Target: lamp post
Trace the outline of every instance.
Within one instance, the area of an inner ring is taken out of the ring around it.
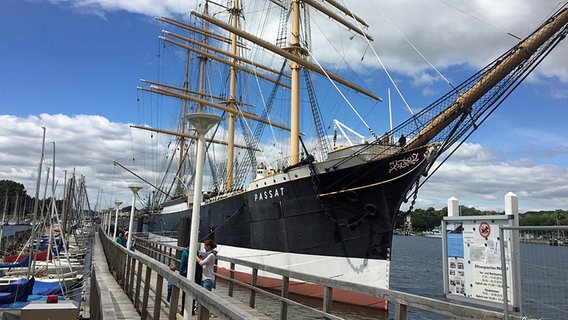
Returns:
[[[113,240],[116,240],[117,235],[117,231],[118,215],[119,207],[123,202],[119,200],[115,200],[114,205],[115,203],[116,209],[115,216],[115,220],[113,236]]]
[[[101,225],[103,232],[106,232],[107,213],[108,212],[104,211],[100,214],[102,214],[101,221]]]
[[[188,261],[187,272],[187,277],[190,281],[194,281],[196,265],[196,255],[198,242],[199,230],[200,210],[202,199],[203,166],[205,157],[205,135],[211,128],[223,119],[219,116],[201,113],[196,113],[187,115],[185,117],[195,129],[198,134],[198,140],[196,160],[196,167],[194,184],[193,203],[191,221],[190,237]],[[184,319],[191,319],[192,304],[188,303],[184,303]]]
[[[135,206],[136,197],[139,190],[142,189],[142,186],[134,185],[129,186],[129,187],[133,193],[132,203],[130,216],[127,243],[127,249],[130,249],[132,238],[133,218],[134,218]]]
[[[111,230],[111,222],[112,216],[112,212],[109,208],[108,213],[108,221],[107,228],[106,232],[107,230],[107,235],[110,236]]]

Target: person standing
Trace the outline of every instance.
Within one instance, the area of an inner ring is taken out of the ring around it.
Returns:
[[[187,270],[189,254],[188,240],[186,243],[186,247],[182,253],[180,260],[179,272],[181,276],[187,277]],[[200,264],[196,262],[196,267],[195,271],[194,282],[201,285],[202,273],[202,268]],[[183,316],[183,312],[185,303],[185,292],[182,292],[182,297],[181,312]],[[193,304],[193,315],[196,311],[196,302],[194,299]]]
[[[206,251],[200,258],[199,254],[196,259],[198,264],[202,266],[203,270],[203,275],[202,286],[206,289],[210,291],[212,290],[215,279],[214,267],[217,253],[216,249],[216,244],[211,240],[209,239],[204,242],[204,246]]]
[[[167,301],[170,302],[171,295],[173,287],[173,283],[170,281],[168,281],[167,286]],[[178,270],[177,264],[173,263],[169,265],[170,270],[174,272]]]
[[[182,253],[180,260],[179,272],[181,276],[187,277],[187,270],[189,254],[189,249],[187,246],[184,251]],[[194,278],[195,283],[201,284],[202,276],[202,268],[200,264],[196,263],[195,277]]]
[[[398,139],[399,145],[400,147],[404,147],[406,143],[406,136],[405,138],[404,134],[402,134],[399,139],[399,141]]]
[[[115,241],[124,247],[126,247],[127,239],[125,237],[123,232],[121,230],[118,235]]]

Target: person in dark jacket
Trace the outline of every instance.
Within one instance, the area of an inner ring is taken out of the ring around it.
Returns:
[[[187,272],[189,253],[189,247],[186,247],[182,254],[180,260],[179,274],[187,278]],[[197,284],[201,285],[202,279],[203,270],[202,266],[198,263],[196,263],[195,273],[194,280]],[[182,316],[183,314],[184,307],[185,301],[185,291],[182,294],[182,303],[181,307],[182,311]],[[196,302],[194,299],[193,304],[193,312],[195,315],[196,309]]]
[[[120,244],[124,247],[126,247],[127,241],[127,239],[125,237],[123,232],[119,232],[119,233],[116,239],[116,242]]]

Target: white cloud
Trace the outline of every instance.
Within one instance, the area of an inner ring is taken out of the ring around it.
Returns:
[[[164,171],[164,156],[167,152],[167,142],[156,135],[140,130],[131,130],[127,124],[114,123],[101,116],[83,115],[71,116],[42,114],[25,118],[6,115],[0,116],[3,125],[0,129],[0,164],[3,169],[0,173],[0,179],[13,180],[24,184],[29,194],[34,195],[41,146],[42,126],[46,126],[46,158],[43,177],[47,166],[52,166],[51,156],[52,152],[51,141],[56,141],[56,178],[59,186],[56,196],[61,198],[65,169],[69,176],[74,169],[78,177],[84,174],[92,208],[100,190],[102,194],[98,205],[103,208],[112,207],[114,199],[119,199],[129,204],[132,195],[127,185],[141,182],[125,171],[112,165],[115,159],[154,183]],[[565,209],[568,202],[568,169],[539,163],[524,159],[507,162],[496,162],[492,152],[477,144],[465,143],[448,162],[443,165],[421,189],[416,207],[444,207],[448,198],[455,195],[464,205],[503,211],[503,196],[511,191],[519,195],[521,211],[544,209],[551,210],[559,208]],[[141,140],[157,139],[152,144],[144,143],[145,152],[140,149]],[[140,194],[145,195],[152,189],[146,185]]]
[[[196,0],[182,5],[182,2],[175,0],[163,0],[158,2],[150,0],[64,0],[47,0],[53,4],[64,5],[72,10],[87,14],[95,15],[105,19],[106,13],[117,11],[126,11],[132,13],[147,15],[154,17],[160,16],[164,16],[183,13],[187,13]]]
[[[389,70],[420,79],[426,70],[433,71],[421,55],[443,72],[449,68],[462,65],[476,70],[490,62],[519,41],[510,34],[523,38],[527,36],[558,7],[558,0],[507,0],[498,2],[483,0],[427,1],[399,0],[395,1],[349,1],[349,8],[369,24],[368,31],[374,38],[373,46]],[[345,68],[348,61],[358,61],[364,56],[365,68],[370,71],[380,66],[365,41],[359,38],[351,39],[352,32],[348,30],[328,33],[336,28],[330,18],[312,9],[312,31],[323,36],[312,37],[312,52],[319,62]],[[191,9],[199,10],[202,6],[202,1],[181,2],[177,0],[152,1],[148,0],[51,0],[50,2],[85,13],[104,17],[108,12],[123,11],[154,17],[159,16],[173,16],[187,21]],[[252,33],[261,33],[269,39],[277,39],[279,8],[267,1],[249,1],[244,8],[245,26]],[[543,77],[552,77],[568,83],[568,56],[562,53],[567,51],[568,45],[564,40],[538,69],[536,74]],[[263,12],[262,18],[271,14],[275,18],[260,22],[258,12]],[[217,15],[220,20],[224,17]]]
[[[53,168],[53,142],[55,142],[55,161],[57,188],[56,197],[61,198],[66,170],[68,179],[74,171],[77,177],[85,176],[91,205],[94,208],[99,189],[104,195],[99,204],[103,208],[111,205],[115,198],[120,198],[124,201],[131,198],[127,185],[139,181],[131,175],[113,165],[114,159],[137,170],[148,178],[157,176],[158,172],[151,172],[151,165],[143,169],[143,165],[131,160],[134,148],[132,144],[145,134],[137,131],[131,131],[127,124],[113,123],[101,116],[91,115],[78,115],[74,116],[41,114],[42,115],[23,118],[7,115],[1,115],[0,120],[3,124],[0,130],[0,162],[3,169],[0,173],[0,179],[13,180],[24,184],[29,195],[34,196],[41,151],[42,133],[42,126],[46,128],[46,136],[45,159],[42,172],[41,194],[43,194],[47,167]],[[156,144],[154,150],[165,149],[164,145]],[[156,159],[146,159],[150,164]],[[156,152],[149,152],[145,155],[151,155]]]
[[[566,183],[568,179],[568,169],[543,163],[538,163],[528,159],[517,159],[505,162],[497,162],[490,151],[477,144],[465,143],[450,160],[443,164],[440,168],[424,185],[419,196],[421,201],[420,206],[440,208],[446,206],[447,199],[453,196],[459,199],[465,206],[503,211],[503,198],[506,193],[513,192],[519,196],[520,210],[524,211],[544,209],[550,210],[566,208],[568,201],[568,187]],[[482,156],[475,157],[475,153]]]

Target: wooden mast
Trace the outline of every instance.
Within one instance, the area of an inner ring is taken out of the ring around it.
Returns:
[[[179,139],[179,148],[180,148],[178,164],[178,168],[176,176],[177,178],[176,196],[181,196],[184,194],[183,183],[183,176],[184,172],[183,167],[186,148],[185,127],[186,127],[185,120],[185,116],[187,113],[187,100],[182,99],[182,116],[179,124],[181,136],[180,134]],[[188,49],[187,52],[185,70],[185,79],[183,88],[183,92],[188,96],[189,86],[189,74],[190,52]]]
[[[291,63],[291,120],[290,145],[290,165],[293,165],[299,162],[299,154],[300,116],[300,73],[302,66],[294,60]],[[292,54],[303,59],[306,53],[302,49],[300,45],[300,5],[299,0],[293,0],[291,4],[292,11],[291,15],[292,19],[292,23],[291,46],[285,49]]]
[[[309,53],[305,48],[302,48],[300,41],[300,7],[304,4],[310,4],[316,9],[322,10],[332,18],[338,18],[334,15],[332,16],[330,11],[326,10],[316,3],[310,1],[292,0],[291,5],[292,30],[290,46],[283,49],[251,34],[239,29],[235,22],[231,25],[192,10],[193,14],[232,33],[234,38],[238,36],[277,54],[286,59],[291,60],[291,99],[290,152],[290,165],[298,163],[300,156],[299,140],[300,132],[300,73],[301,69],[306,68],[326,76],[333,80],[345,86],[379,101],[381,101],[380,97],[330,72],[311,62],[306,60]],[[365,37],[370,38],[370,36],[361,32],[353,25],[343,22],[341,23],[351,28],[356,32],[364,35]],[[353,18],[356,20],[362,20],[358,18]]]
[[[226,191],[231,191],[233,184],[234,153],[235,122],[236,113],[229,113],[228,126],[228,145],[227,166]],[[230,82],[229,103],[228,107],[237,111],[236,96],[236,68],[233,66],[238,62],[234,57],[237,53],[237,35],[232,32],[231,39],[231,54],[234,56],[230,59],[233,65],[230,67]],[[239,1],[235,0],[231,12],[233,28],[238,29],[238,21],[240,14]]]

